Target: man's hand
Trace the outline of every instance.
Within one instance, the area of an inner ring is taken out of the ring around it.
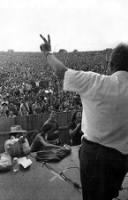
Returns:
[[[50,35],[48,35],[48,39],[46,39],[46,38],[41,35],[43,34],[40,34],[40,36],[42,39],[44,43],[40,45],[40,48],[42,52],[46,54],[51,51],[51,44]]]
[[[47,59],[48,64],[50,65],[53,70],[54,71],[55,71],[57,76],[61,79],[64,79],[64,75],[67,70],[67,68],[53,53],[52,55],[51,48],[50,35],[48,35],[48,39],[47,39],[40,34],[40,36],[43,40],[44,43],[40,45],[40,48],[42,52],[43,52]]]

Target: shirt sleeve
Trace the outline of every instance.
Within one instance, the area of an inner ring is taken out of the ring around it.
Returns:
[[[67,91],[77,92],[78,93],[82,94],[86,94],[87,91],[88,93],[88,89],[92,89],[90,88],[94,87],[95,82],[96,84],[96,79],[100,75],[94,72],[88,71],[88,72],[72,70],[73,69],[68,69],[65,73],[63,85],[63,89]]]

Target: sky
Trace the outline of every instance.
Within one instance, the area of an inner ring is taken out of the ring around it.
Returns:
[[[107,48],[111,48],[115,47],[118,43],[123,42],[128,42],[128,0],[0,0],[0,51],[7,51],[8,49],[12,49],[15,51],[29,51],[36,52],[40,51],[39,46],[43,42],[39,35],[41,34],[46,37],[49,33],[51,37],[52,50],[57,52],[61,49],[64,49],[68,51],[72,51],[77,49],[79,51],[85,51],[102,50]]]

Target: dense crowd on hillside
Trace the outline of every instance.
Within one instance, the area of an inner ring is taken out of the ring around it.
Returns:
[[[73,93],[69,92],[64,92],[62,89],[62,81],[58,80],[54,73],[48,65],[45,59],[41,53],[18,53],[12,52],[10,53],[6,53],[0,54],[0,116],[9,117],[22,116],[32,114],[36,114],[44,112],[49,112],[54,109],[58,112],[74,110],[81,109],[81,103],[78,94]],[[71,53],[68,53],[64,51],[60,51],[60,52],[56,54],[63,63],[69,67],[77,70],[94,71],[99,73],[106,74],[106,69],[107,64],[106,57],[106,51],[100,52],[92,52],[88,53],[75,51]]]

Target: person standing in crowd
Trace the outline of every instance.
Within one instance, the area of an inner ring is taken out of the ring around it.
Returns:
[[[128,44],[120,44],[113,49],[110,59],[109,68],[111,71],[111,75],[101,75],[97,73],[89,71],[88,72],[73,70],[68,68],[60,61],[59,61],[51,51],[50,35],[47,39],[40,35],[43,40],[43,44],[39,47],[46,57],[49,64],[56,73],[59,78],[63,79],[63,89],[76,92],[80,95],[82,104],[82,119],[81,126],[84,134],[80,151],[80,170],[83,200],[111,200],[119,195],[119,191],[127,171],[128,153]]]
[[[70,142],[72,146],[79,145],[81,144],[81,138],[83,134],[81,128],[81,111],[78,110],[74,112],[72,118],[71,122],[69,126],[69,130]]]
[[[22,97],[19,110],[19,115],[21,116],[25,116],[29,114],[29,110],[28,103],[27,105],[25,101]]]

